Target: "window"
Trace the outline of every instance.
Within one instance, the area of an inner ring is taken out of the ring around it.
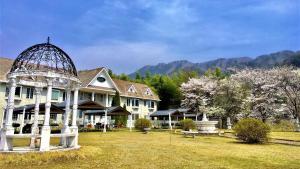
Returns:
[[[154,101],[151,101],[151,108],[154,108],[155,104]]]
[[[7,97],[9,94],[9,88],[7,86],[6,89],[5,96]]]
[[[139,114],[133,114],[132,118],[134,118],[131,120],[138,120],[139,118]]]
[[[137,99],[132,99],[132,106],[135,107],[139,107],[139,100]]]
[[[101,83],[105,82],[107,80],[103,77],[97,77],[97,81]]]
[[[16,87],[15,92],[15,97],[19,97],[20,99],[21,95],[21,90],[22,92],[21,88],[22,89],[19,85],[19,87]],[[10,88],[6,87],[6,91],[5,96],[7,97],[9,94],[9,89]]]
[[[12,118],[15,122],[18,118],[18,114],[16,113],[14,113]]]
[[[145,94],[151,96],[152,96],[152,92],[150,88],[147,88]]]
[[[130,99],[127,99],[127,105],[125,106],[130,106]]]
[[[57,101],[59,100],[60,91],[58,90],[53,89],[52,91],[52,95],[51,99]]]
[[[32,88],[28,87],[26,90],[26,98],[33,99],[34,88]]]
[[[16,87],[15,96],[16,97],[21,97],[21,87]]]
[[[155,102],[153,101],[148,101],[148,108],[149,108],[153,109],[155,106]]]
[[[139,100],[137,98],[135,101],[135,106],[138,107],[139,105]]]
[[[55,120],[57,119],[57,114],[50,114],[50,119]]]
[[[63,102],[64,101],[66,100],[66,92],[63,92],[62,95]]]
[[[134,87],[132,84],[128,90],[128,92],[135,93],[136,91],[135,87]]]
[[[147,106],[147,102],[148,101],[144,100],[144,106]]]

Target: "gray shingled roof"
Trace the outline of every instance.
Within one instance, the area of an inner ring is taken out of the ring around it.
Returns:
[[[189,109],[179,108],[180,109],[176,109],[162,110],[156,111],[150,115],[151,117],[164,116],[168,116],[169,114],[173,115],[177,115],[181,114],[186,113],[190,110]]]

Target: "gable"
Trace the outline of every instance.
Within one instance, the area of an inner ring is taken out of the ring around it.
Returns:
[[[131,85],[128,89],[128,92],[135,93],[137,93],[137,91],[135,87],[133,86],[135,85]]]
[[[159,102],[159,98],[156,93],[153,92],[150,88],[150,87],[145,84],[137,83],[123,80],[117,79],[113,79],[113,80],[120,90],[120,96],[128,97],[132,97],[141,98],[147,100],[158,100]],[[130,92],[129,88],[134,88],[135,92]]]
[[[105,69],[102,69],[96,76],[95,75],[93,79],[92,79],[88,85],[89,86],[101,87],[108,88],[112,88],[118,90],[115,85],[114,83]]]

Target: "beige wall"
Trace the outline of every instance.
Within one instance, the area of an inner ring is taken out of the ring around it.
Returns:
[[[127,97],[123,97],[121,96],[120,100],[122,108],[125,103],[127,111],[140,115],[139,116],[139,118],[143,118],[150,115],[153,112],[157,110],[157,101],[154,101],[154,109],[149,109],[146,103],[146,106],[144,106],[144,101],[146,100],[140,99],[139,100],[139,107],[134,108],[131,106],[127,106]],[[22,86],[22,93],[20,98],[16,98],[15,101],[15,107],[17,107],[29,104],[34,104],[35,102],[35,97],[34,95],[32,99],[26,98],[27,86]],[[2,120],[4,109],[6,106],[6,100],[7,102],[5,95],[6,87],[6,83],[0,83],[0,109],[1,107],[0,114],[0,121],[2,124]],[[45,103],[46,99],[46,93],[47,91],[45,87],[42,92],[41,101],[41,103]],[[105,105],[105,95],[104,93],[104,98],[102,101],[101,97],[95,97],[95,101],[97,101]],[[63,90],[60,90],[60,94],[59,99],[58,101],[51,101],[54,102],[62,102],[63,100]],[[109,95],[109,104],[111,107],[113,96]],[[92,99],[90,98],[89,98],[87,94],[81,99]],[[58,121],[60,121],[61,117],[62,116],[58,116]],[[43,118],[44,117],[39,118],[42,120]],[[131,98],[129,99],[133,99],[135,98]],[[32,118],[33,120],[33,115]]]
[[[124,104],[126,105],[126,109],[130,112],[132,112],[134,114],[139,114],[139,118],[145,118],[145,117],[150,115],[153,112],[157,110],[157,101],[154,101],[154,109],[149,109],[146,103],[146,107],[144,104],[145,101],[150,101],[148,100],[139,99],[139,106],[137,107],[132,107],[131,103],[130,106],[127,106],[127,101],[128,97],[123,97],[122,95],[120,101],[121,103],[122,108]],[[136,99],[134,98],[128,98],[131,99]]]
[[[21,93],[20,97],[15,97],[15,107],[24,106],[22,105],[34,104],[35,102],[35,95],[33,95],[33,98],[26,98],[27,88],[29,88],[29,86],[22,86]],[[4,114],[4,110],[6,107],[7,97],[5,96],[6,90],[6,83],[0,83],[0,121],[2,123],[3,116]],[[41,94],[41,103],[45,103],[46,101],[46,92],[47,92],[46,88],[44,88]],[[51,102],[62,102],[63,100],[63,92],[62,90],[58,90],[60,91],[60,95],[58,101],[54,101],[54,100]],[[61,115],[58,115],[58,121],[61,121]],[[41,115],[39,119],[42,120],[43,118]],[[33,114],[32,116],[32,120],[34,118]]]

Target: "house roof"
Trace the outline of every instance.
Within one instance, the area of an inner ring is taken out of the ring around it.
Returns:
[[[0,81],[5,81],[5,82],[7,81],[6,76],[8,72],[9,72],[14,61],[14,60],[7,58],[0,57]]]
[[[78,109],[83,110],[104,110],[105,108],[102,104],[94,101],[86,100],[78,100]],[[66,104],[66,101],[62,102],[54,105],[60,108],[65,108]],[[74,106],[73,105],[73,101],[70,102],[70,107]]]
[[[82,85],[83,87],[87,87],[88,85],[98,73],[104,69],[103,67],[99,67],[99,68],[88,70],[84,70],[78,71],[78,76],[82,83]]]
[[[146,84],[137,83],[118,79],[112,79],[120,93],[121,96],[138,98],[150,100],[159,100],[159,98]],[[78,71],[78,77],[82,83],[82,87],[86,88],[102,90],[112,90],[111,88],[99,87],[91,86],[89,85],[96,75],[104,69],[106,69],[103,67],[93,69],[89,70],[84,70]],[[0,81],[2,81],[7,82],[6,75],[9,72],[14,60],[7,58],[1,58],[0,56]],[[128,89],[132,86],[137,90],[134,92],[129,92]],[[147,95],[146,93],[147,89],[151,90],[151,95]]]
[[[124,108],[120,106],[115,106],[107,108],[107,114],[108,116],[121,115],[130,115],[131,113]],[[88,114],[92,114],[103,115],[105,114],[105,110],[88,110],[83,113]]]
[[[25,108],[25,112],[29,113],[27,112],[33,113],[35,108],[35,104],[30,104],[22,106],[21,106],[14,109],[13,113],[23,114],[21,113],[23,113],[23,109]],[[65,112],[63,109],[53,104],[51,104],[50,111],[51,109],[51,114],[61,114]],[[44,114],[45,112],[45,103],[41,103],[39,106],[39,112],[40,114]]]
[[[159,97],[145,84],[137,83],[123,80],[117,79],[113,79],[113,80],[118,87],[120,91],[120,95],[123,96],[132,97],[136,97],[144,99],[155,100],[159,100]],[[137,90],[134,92],[130,92],[128,89],[132,86]],[[147,89],[150,89],[152,94],[151,95],[147,95],[146,93]]]

